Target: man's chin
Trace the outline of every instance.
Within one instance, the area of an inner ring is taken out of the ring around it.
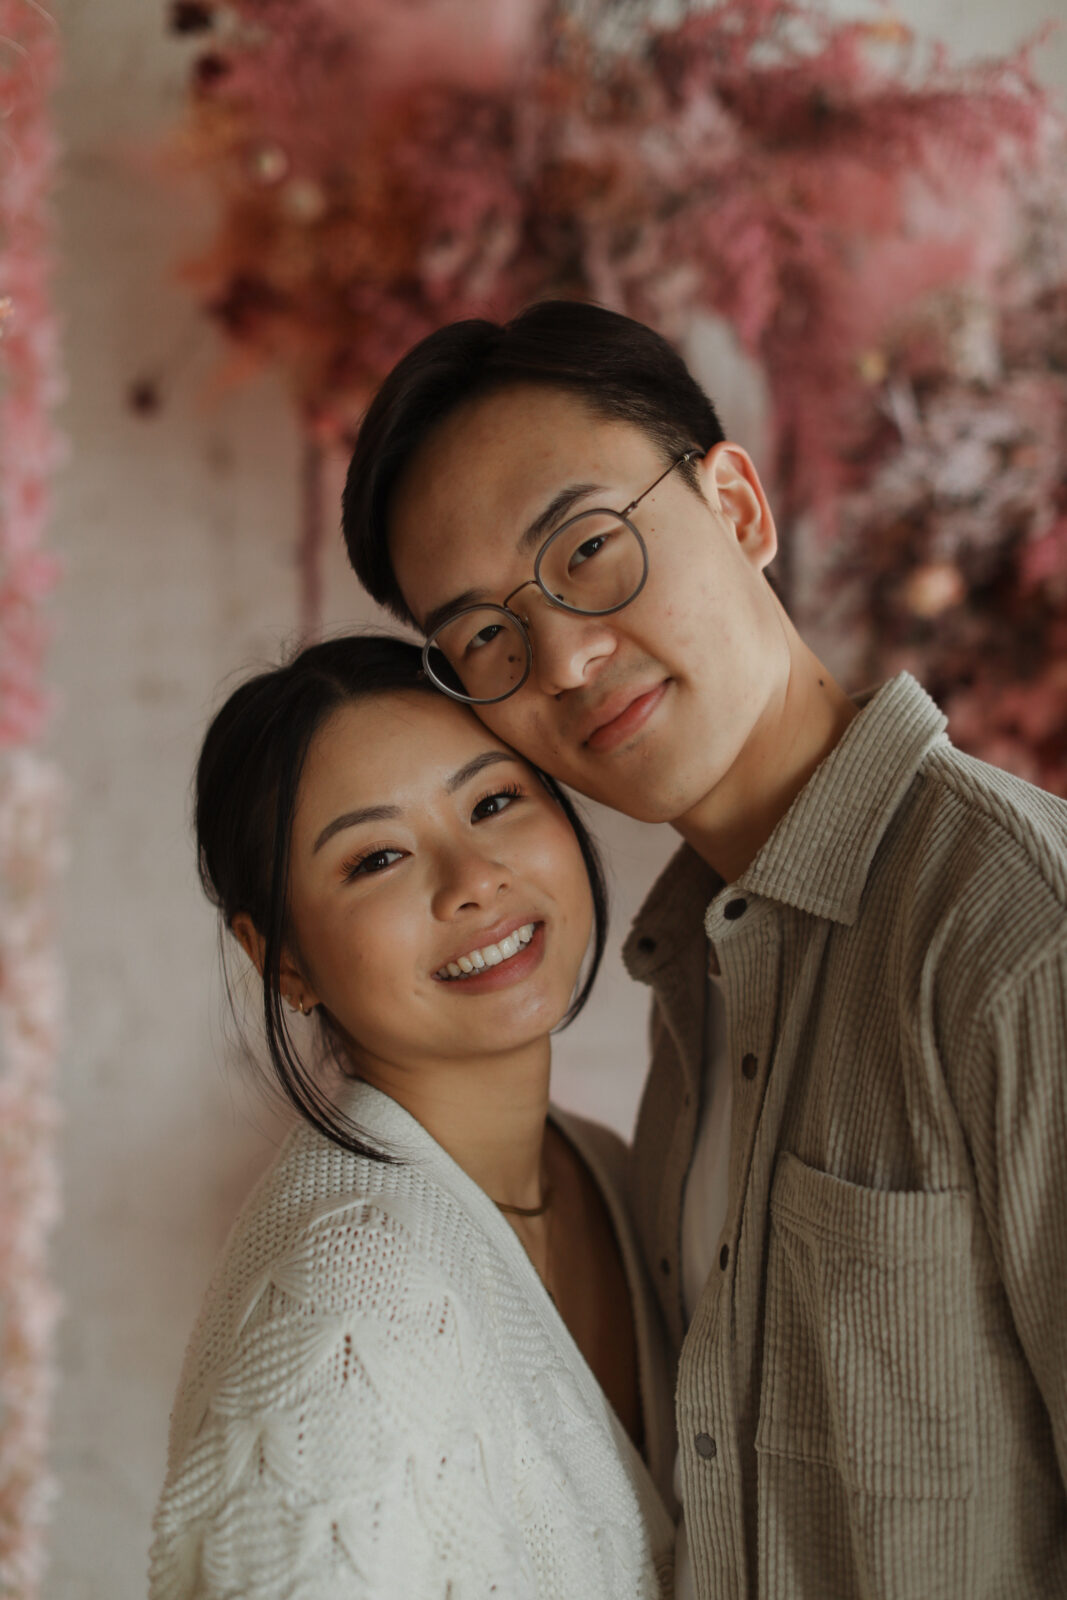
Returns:
[[[639,781],[607,784],[590,782],[587,775],[566,777],[562,780],[590,800],[635,821],[651,825],[675,825],[691,807],[674,794],[665,794],[659,786],[643,787]]]

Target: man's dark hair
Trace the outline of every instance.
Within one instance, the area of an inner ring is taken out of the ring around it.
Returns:
[[[412,348],[386,378],[362,421],[343,494],[343,530],[350,561],[365,589],[399,619],[415,623],[397,583],[389,547],[389,506],[398,480],[426,438],[457,407],[512,387],[537,384],[577,394],[597,417],[637,425],[658,445],[666,462],[697,446],[703,453],[725,437],[711,403],[670,343],[645,325],[597,305],[576,301],[548,300],[535,304],[504,325],[480,318],[456,322],[439,329]],[[689,463],[680,470],[696,490],[696,470]]]

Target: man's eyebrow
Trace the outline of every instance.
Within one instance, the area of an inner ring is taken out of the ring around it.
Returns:
[[[312,854],[316,853],[338,832],[367,822],[398,819],[403,815],[400,807],[382,804],[363,807],[340,815],[324,827],[314,843]],[[512,762],[518,759],[513,752],[491,749],[480,753],[462,766],[447,779],[444,786],[447,793],[453,794],[482,771],[496,764]]]
[[[530,554],[564,518],[566,514],[581,499],[591,494],[604,491],[605,486],[593,483],[575,483],[562,488],[525,529],[518,542],[517,549],[520,554]]]
[[[314,844],[312,854],[317,853],[334,835],[343,830],[369,821],[394,820],[401,815],[399,807],[390,805],[377,805],[357,809],[339,816],[332,821],[321,831]]]
[[[589,482],[571,484],[561,489],[530,523],[519,537],[516,548],[519,555],[528,555],[536,549],[579,500],[591,494],[604,491],[605,486]],[[488,593],[485,589],[471,588],[453,596],[429,612],[422,623],[422,631],[427,637],[454,614],[468,606],[489,602]]]

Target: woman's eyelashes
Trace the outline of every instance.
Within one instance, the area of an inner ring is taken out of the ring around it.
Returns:
[[[505,810],[516,800],[524,798],[525,792],[517,783],[510,783],[494,789],[482,797],[472,809],[471,821],[480,821],[499,814]]]
[[[381,872],[403,857],[405,852],[391,847],[379,846],[363,852],[343,863],[341,870],[342,879],[347,882],[362,876],[370,876]]]
[[[347,883],[360,878],[381,874],[411,852],[399,848],[382,845],[376,845],[345,860],[340,867],[341,879]],[[474,805],[471,812],[471,823],[478,823],[503,813],[517,800],[524,799],[526,792],[519,784],[513,782],[496,788],[483,795]]]

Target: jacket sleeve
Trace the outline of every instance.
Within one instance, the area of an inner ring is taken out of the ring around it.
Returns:
[[[976,1152],[979,1165],[994,1175],[984,1186],[983,1204],[1018,1336],[1048,1414],[1061,1478],[1067,1485],[1067,1241],[1067,929],[1025,972],[994,996],[983,1032],[992,1053],[992,1150]]]

